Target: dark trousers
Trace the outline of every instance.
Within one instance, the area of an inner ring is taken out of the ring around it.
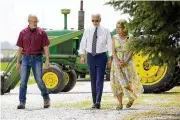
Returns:
[[[89,69],[90,76],[91,80],[91,85],[92,95],[94,105],[96,103],[100,103],[101,101],[102,94],[103,90],[104,79],[105,67],[106,69],[107,56],[105,52],[104,53],[93,56],[91,55],[93,54],[89,53],[87,55],[87,61]]]

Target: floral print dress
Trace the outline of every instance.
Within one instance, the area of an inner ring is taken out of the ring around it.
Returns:
[[[143,87],[141,83],[140,84],[140,79],[135,69],[135,68],[132,58],[127,65],[120,69],[116,63],[115,59],[113,59],[111,67],[110,78],[110,82],[113,94],[115,95],[113,96],[119,96],[117,95],[123,94],[127,95],[128,98],[136,99],[139,94],[143,92]],[[127,39],[121,40],[118,34],[117,34],[113,36],[115,39],[115,52],[117,56],[121,61],[125,61],[130,53],[128,50],[127,45],[129,41],[130,43],[130,39],[128,39],[129,38],[134,37],[130,34],[128,35]],[[131,90],[127,89],[127,86],[130,87]]]

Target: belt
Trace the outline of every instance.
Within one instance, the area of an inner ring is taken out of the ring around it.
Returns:
[[[42,56],[42,53],[38,54],[24,54],[24,56]]]
[[[102,55],[107,53],[105,52],[101,52],[103,53],[96,53],[95,56],[98,55]],[[87,52],[89,53],[87,54],[91,54],[93,57],[92,53]]]

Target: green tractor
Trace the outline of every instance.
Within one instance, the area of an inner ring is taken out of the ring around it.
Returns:
[[[88,68],[87,64],[80,64],[80,58],[78,55],[77,51],[79,47],[80,41],[83,34],[84,24],[84,20],[83,1],[81,1],[81,8],[79,12],[78,23],[78,30],[67,30],[67,15],[71,11],[68,9],[62,9],[61,11],[64,16],[64,30],[46,30],[46,32],[50,41],[50,57],[51,67],[48,69],[44,69],[42,77],[49,92],[52,93],[67,92],[71,90],[75,86],[76,82],[79,77],[85,77],[86,74],[88,74]],[[136,69],[138,73],[141,78],[141,82],[143,85],[145,93],[158,93],[163,92],[169,90],[175,86],[180,80],[180,71],[179,67],[174,66],[174,69],[168,69],[168,65],[160,66],[150,66],[149,61],[148,63],[147,57],[142,57],[140,53],[133,57],[135,63]],[[7,93],[11,90],[15,88],[16,84],[20,81],[20,74],[16,70],[16,64],[17,56],[12,60],[9,64],[6,69],[1,76],[1,94]],[[109,71],[107,68],[106,75],[106,79],[109,79]],[[114,29],[114,31],[112,31],[112,35],[116,34]]]

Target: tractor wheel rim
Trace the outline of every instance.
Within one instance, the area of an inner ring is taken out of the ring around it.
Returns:
[[[48,89],[50,89],[55,88],[58,84],[58,77],[55,73],[51,72],[47,72],[42,76],[44,77],[42,77],[45,84]]]
[[[68,73],[66,72],[64,72],[65,78],[65,85],[67,85],[68,84],[70,79]]]
[[[144,85],[152,85],[157,83],[161,81],[165,75],[167,71],[167,65],[166,65],[159,67],[161,66],[151,66],[149,61],[147,61],[148,56],[143,56],[142,58],[142,56],[138,54],[139,55],[135,55],[134,58],[135,67],[137,71],[137,72],[141,79],[141,83]]]

